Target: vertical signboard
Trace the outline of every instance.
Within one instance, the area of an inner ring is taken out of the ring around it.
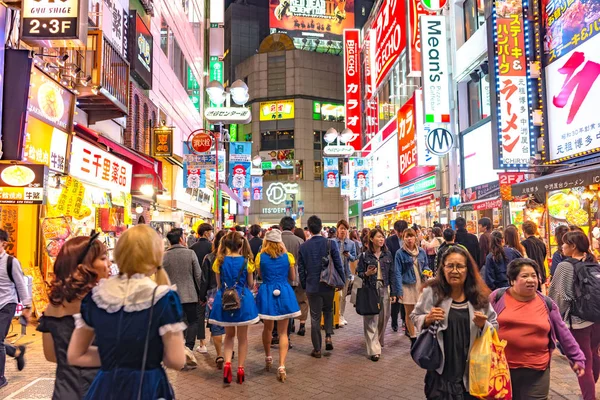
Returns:
[[[363,42],[364,75],[365,91],[364,95],[365,113],[364,130],[365,132],[366,142],[370,141],[379,131],[378,105],[377,96],[375,96],[375,88],[373,84],[374,76],[374,72],[372,62],[372,48],[371,44],[374,40],[375,30],[371,29],[367,32],[366,38]]]
[[[129,0],[102,0],[103,4],[102,13],[102,30],[105,37],[114,47],[121,56],[127,61],[128,57],[129,13]]]
[[[430,123],[450,123],[450,111],[449,74],[450,60],[448,56],[448,45],[446,24],[446,20],[445,16],[424,16],[420,17],[422,49],[423,102],[424,106],[425,122]]]
[[[344,43],[345,97],[346,119],[346,128],[351,130],[355,135],[353,140],[347,144],[352,146],[356,150],[362,150],[362,130],[361,89],[360,59],[359,46],[360,31],[357,29],[346,29],[344,32]]]
[[[147,90],[152,88],[153,45],[153,37],[149,29],[144,22],[141,17],[137,12],[133,11],[129,17],[131,22],[130,26],[131,30],[129,41],[130,56],[129,58],[131,74],[140,85]]]
[[[496,84],[495,93],[500,112],[495,114],[498,139],[500,143],[498,168],[504,168],[527,167],[535,151],[535,139],[531,133],[530,125],[527,74],[527,66],[524,27],[521,0],[514,3],[503,1],[496,1],[492,17],[495,21],[496,30],[494,39],[496,56],[495,71]]]
[[[408,39],[409,43],[408,47],[409,65],[409,72],[408,76],[413,77],[421,77],[421,69],[422,71],[421,62],[421,34],[419,24],[419,18],[423,15],[435,15],[435,13],[426,9],[421,0],[409,0],[410,14],[410,18],[408,26]]]
[[[252,142],[230,142],[229,167],[229,186],[235,194],[241,198],[247,190],[249,198],[251,183],[251,160]]]
[[[211,56],[209,62],[209,82],[213,81],[217,81],[223,84],[224,82],[224,78],[223,71],[224,65],[222,61],[219,61],[219,58],[216,56]],[[218,107],[215,103],[210,102],[210,107]]]
[[[350,158],[349,161],[350,183],[350,200],[362,200],[362,195],[368,188],[370,178],[370,174],[368,166],[368,160],[365,158]]]
[[[426,140],[429,133],[434,128],[433,124],[424,123],[423,100],[423,95],[422,90],[418,89],[414,92],[415,102],[415,131],[417,151],[417,166],[438,166],[439,162],[439,157],[433,154],[428,148],[426,144]]]
[[[374,86],[378,87],[392,68],[407,44],[406,35],[406,6],[404,1],[398,0],[384,0],[376,18],[373,23],[375,31],[375,39],[371,41],[371,45],[374,50],[372,67],[374,68]]]

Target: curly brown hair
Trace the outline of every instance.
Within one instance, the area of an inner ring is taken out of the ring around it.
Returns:
[[[65,302],[69,302],[82,299],[97,283],[99,279],[98,271],[95,270],[92,265],[95,260],[107,252],[106,246],[98,240],[93,241],[82,263],[78,265],[77,261],[87,247],[90,240],[89,236],[76,237],[69,240],[63,245],[56,259],[54,266],[54,275],[49,287],[49,299],[51,304],[55,306],[60,306]]]

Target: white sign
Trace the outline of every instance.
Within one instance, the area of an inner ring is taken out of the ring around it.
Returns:
[[[287,199],[288,194],[297,194],[299,190],[299,185],[296,183],[275,182],[270,184],[266,191],[267,200],[273,204],[278,205],[284,203]]]
[[[553,62],[546,69],[546,84],[549,146],[547,156],[551,161],[566,157],[570,158],[584,152],[595,151],[600,147],[600,119],[598,115],[598,98],[600,98],[600,76],[599,72],[600,58],[600,35],[596,35],[575,49]]]
[[[434,128],[428,133],[426,141],[427,147],[434,155],[442,156],[450,152],[453,146],[454,142],[454,137],[452,133],[448,130],[443,128]]]
[[[209,107],[205,109],[205,117],[206,121],[213,124],[217,123],[232,124],[230,123],[239,124],[246,124],[251,122],[252,119],[251,110],[245,107],[223,107],[217,108],[213,107]]]
[[[432,128],[433,124],[424,123],[423,98],[423,93],[421,89],[417,89],[415,92],[415,133],[417,144],[417,166],[438,166],[439,162],[439,157],[431,153],[427,147],[426,142],[427,136]]]
[[[367,174],[371,177],[371,182],[367,190],[368,198],[376,196],[399,186],[399,172],[398,141],[398,136],[396,132],[377,146],[373,145],[374,149],[369,156],[370,168],[371,173]]]
[[[103,2],[102,11],[102,31],[107,40],[114,46],[117,51],[124,59],[128,59],[129,10],[129,0],[100,0]]]
[[[285,214],[286,210],[285,208],[262,208],[262,214]]]
[[[355,149],[351,146],[345,145],[329,145],[325,147],[324,146],[323,153],[324,155],[333,156],[339,156],[343,157],[346,156],[346,157],[350,156],[354,153]]]
[[[121,192],[130,193],[132,176],[132,165],[76,137],[72,137],[72,142],[69,174],[74,177],[104,189],[116,192]]]
[[[488,183],[498,181],[498,172],[504,172],[500,170],[494,170],[493,165],[492,138],[492,129],[491,122],[489,122],[463,135],[462,139],[463,155],[463,169],[465,188],[469,188]]]
[[[434,16],[422,15],[420,19],[421,39],[422,49],[421,53],[422,57],[422,63],[423,97],[425,118],[424,122],[431,123],[450,123],[450,113],[449,72],[450,61],[447,48],[448,44],[446,25],[446,18],[443,16]]]
[[[263,172],[262,168],[259,167],[259,168],[252,166],[251,169],[251,176],[263,176]]]

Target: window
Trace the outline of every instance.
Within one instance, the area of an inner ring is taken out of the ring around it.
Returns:
[[[477,69],[470,74],[470,80],[467,84],[468,98],[469,126],[473,125],[489,116],[491,112],[491,107],[489,81],[489,75],[484,75],[479,68]]]
[[[485,21],[484,8],[484,2],[480,0],[466,0],[463,5],[464,9],[465,33],[465,41],[469,39],[479,28]]]
[[[300,160],[295,160],[293,166],[288,164],[288,166],[284,167],[278,166],[273,169],[263,170],[264,173],[263,178],[266,181],[290,181],[299,180],[303,179],[303,162]]]
[[[177,41],[175,39],[173,42],[173,48],[172,57],[170,57],[170,63],[173,70],[178,79],[182,85],[182,86],[186,87],[187,83],[187,75],[188,65],[183,53]]]
[[[326,132],[327,131],[314,131],[313,134],[313,146],[314,150],[318,150],[320,151],[324,148],[325,144],[323,137]]]
[[[164,17],[161,17],[161,33],[160,46],[164,54],[168,57],[169,53],[168,48],[169,50],[169,40],[172,35],[172,33]]]
[[[294,130],[276,130],[274,131],[267,131],[261,132],[261,150],[275,150],[294,149]]]
[[[148,105],[144,102],[143,109],[143,120],[144,128],[143,126],[144,134],[144,146],[143,151],[147,154],[149,153],[150,147],[150,138],[151,134],[149,129],[150,125],[149,116],[149,110]]]
[[[322,161],[314,161],[314,180],[322,181],[323,180],[323,176]]]
[[[134,95],[133,110],[133,116],[132,114],[133,122],[133,130],[131,136],[131,147],[136,150],[138,150],[138,144],[139,126],[139,122],[140,102],[138,94]]]

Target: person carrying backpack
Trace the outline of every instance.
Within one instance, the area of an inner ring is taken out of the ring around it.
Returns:
[[[588,238],[582,231],[566,232],[563,238],[563,255],[567,258],[558,264],[549,289],[549,296],[557,303],[561,316],[569,327],[585,356],[585,374],[578,378],[584,400],[596,400],[595,384],[598,380],[600,373],[600,357],[598,353],[600,346],[600,266],[594,256],[589,252],[590,246]]]

